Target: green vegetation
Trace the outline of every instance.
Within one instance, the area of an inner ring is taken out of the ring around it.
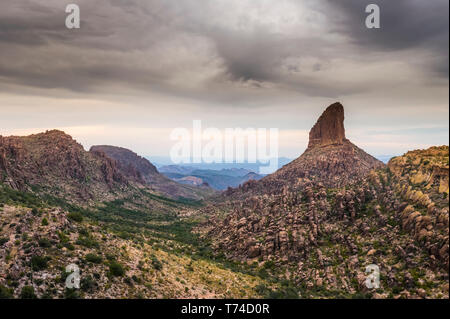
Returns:
[[[48,264],[47,263],[49,259],[49,257],[45,257],[37,255],[31,257],[31,267],[33,271],[39,271],[47,268]]]
[[[157,270],[162,270],[163,266],[161,262],[154,256],[153,255],[151,259],[152,261],[152,266]]]
[[[35,295],[34,288],[31,286],[24,286],[21,291],[20,296],[21,299],[35,299],[38,297]]]
[[[76,222],[82,222],[83,218],[84,217],[80,214],[82,213],[76,212],[71,212],[66,216],[70,219]]]
[[[2,285],[0,285],[0,299],[9,299],[13,298],[13,289],[11,288],[6,287]]]
[[[125,270],[123,266],[117,262],[115,261],[111,261],[109,264],[109,268],[110,274],[117,277],[122,276],[125,274]]]
[[[9,238],[0,238],[0,246],[2,246],[9,241]]]
[[[103,258],[100,256],[93,254],[94,253],[90,253],[85,256],[85,260],[88,262],[91,262],[96,264],[100,264],[102,262]]]
[[[41,247],[48,248],[52,246],[51,242],[46,238],[40,238],[38,241],[39,246]]]

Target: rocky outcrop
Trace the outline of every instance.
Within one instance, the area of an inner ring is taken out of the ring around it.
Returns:
[[[311,148],[335,144],[342,145],[345,140],[344,117],[344,109],[341,103],[337,102],[329,106],[323,113],[319,118],[309,133],[309,141],[308,148]]]
[[[197,188],[196,186],[182,185],[169,179],[165,176],[159,173],[155,166],[148,160],[125,148],[105,145],[101,145],[97,146],[91,146],[90,153],[108,157],[115,161],[120,172],[130,180],[143,184],[164,195],[165,196],[173,198],[184,198],[201,199],[207,194],[213,193],[213,190],[206,185],[202,185],[202,182]]]
[[[89,152],[98,153],[103,153],[107,156],[115,160],[122,172],[131,178],[136,179],[140,181],[150,182],[154,176],[159,174],[155,166],[146,159],[127,149],[120,147],[104,145],[99,145],[97,146],[92,146]]]
[[[127,187],[128,181],[118,168],[115,161],[108,157],[90,153],[85,151],[82,146],[62,131],[54,130],[28,136],[22,136],[0,137],[0,181],[15,189],[24,190],[44,190],[55,196],[63,196],[70,200],[79,200],[83,201],[102,197],[102,199],[107,198],[111,191]]]
[[[311,290],[339,291],[343,294],[370,293],[365,284],[365,266],[372,264],[379,266],[385,276],[382,283],[383,294],[373,294],[373,298],[419,298],[448,296],[449,239],[448,226],[448,147],[410,152],[403,156],[392,159],[387,167],[345,139],[345,133],[340,125],[342,118],[341,105],[332,105],[324,114],[312,130],[310,145],[300,157],[262,180],[249,182],[236,189],[230,189],[225,193],[223,202],[207,209],[209,220],[198,231],[211,242],[216,250],[237,261],[252,263],[257,261],[273,268],[272,274],[288,272],[296,283]],[[434,288],[426,288],[425,282],[433,282]],[[229,211],[224,218],[223,211]],[[331,126],[328,130],[325,123]]]
[[[237,189],[228,190],[226,195],[230,197],[241,198],[247,197],[249,193],[254,194],[277,193],[285,186],[299,185],[311,182],[329,187],[340,187],[360,181],[373,169],[384,167],[384,164],[355,145],[345,138],[344,119],[344,107],[339,103],[334,103],[325,110],[311,130],[308,148],[300,157],[286,165],[274,173],[258,181],[252,181],[248,182]]]

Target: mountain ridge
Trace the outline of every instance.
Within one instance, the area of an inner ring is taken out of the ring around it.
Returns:
[[[275,172],[266,176],[258,181],[249,181],[237,189],[227,191],[226,195],[253,192],[257,194],[279,192],[287,185],[301,184],[310,182],[322,184],[329,187],[338,187],[355,182],[367,175],[370,170],[384,166],[384,164],[355,145],[345,137],[344,118],[344,108],[341,103],[337,102],[327,107],[310,131],[308,146],[304,153]]]

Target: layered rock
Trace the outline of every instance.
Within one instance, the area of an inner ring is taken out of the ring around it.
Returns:
[[[238,189],[228,190],[222,203],[209,206],[204,213],[212,216],[198,231],[211,242],[216,250],[235,260],[252,263],[258,261],[273,268],[272,274],[288,272],[295,282],[309,291],[316,291],[324,288],[342,295],[370,292],[365,285],[365,267],[370,264],[378,265],[385,275],[382,284],[383,293],[372,295],[378,298],[415,298],[448,296],[449,235],[448,230],[448,147],[434,148],[423,151],[410,152],[404,156],[392,159],[387,167],[346,139],[343,124],[343,114],[340,104],[334,104],[327,109],[311,131],[309,147],[300,157],[262,180],[248,182]],[[424,282],[433,282],[433,288],[419,289]],[[225,210],[228,214],[222,217]]]
[[[254,194],[277,193],[285,186],[311,182],[329,187],[341,187],[355,182],[365,177],[372,169],[381,168],[384,164],[352,143],[345,137],[344,118],[344,107],[339,103],[334,103],[325,110],[311,130],[308,148],[300,157],[286,165],[274,173],[258,181],[250,181],[239,189],[229,190],[227,194],[234,196],[246,196],[249,192]]]
[[[175,198],[181,198],[202,199],[205,194],[213,193],[213,190],[206,186],[202,185],[200,187],[185,185],[175,182],[163,175],[159,173],[156,167],[151,162],[132,151],[125,148],[106,145],[100,145],[98,146],[92,146],[89,152],[96,154],[102,154],[116,161],[118,167],[121,173],[127,177],[127,178],[136,182],[145,184],[153,190],[158,192],[165,196]]]
[[[447,193],[442,191],[445,187],[442,177],[434,182],[417,184],[412,182],[419,169],[426,170],[423,166],[438,167],[445,166],[448,160],[448,146],[446,156],[438,157],[422,156],[430,151],[416,152],[391,160],[396,171],[391,171],[389,166],[374,170],[356,183],[340,188],[331,188],[310,181],[299,184],[281,186],[278,193],[248,196],[244,199],[228,201],[217,207],[217,218],[212,217],[199,231],[212,242],[216,250],[222,252],[229,258],[251,263],[257,261],[274,266],[274,273],[281,272],[285,269],[293,270],[291,277],[300,285],[318,289],[326,286],[328,291],[338,291],[342,294],[369,292],[364,284],[365,267],[370,264],[377,264],[385,275],[382,284],[382,294],[376,298],[405,298],[448,297],[449,237],[449,214]],[[421,288],[425,282],[433,283],[433,288]],[[216,217],[208,206],[208,214]],[[230,213],[223,218],[223,210]]]
[[[143,187],[169,197],[178,198],[202,199],[206,194],[212,193],[212,190],[204,188],[200,189],[178,184],[161,175],[149,161],[126,149],[106,146],[94,148],[89,153],[70,136],[61,131],[53,130],[43,133],[26,136],[20,136],[0,137],[0,184],[5,184],[14,189],[25,191],[34,191],[48,194],[55,197],[62,197],[66,200],[85,203],[90,200],[95,201],[104,201],[114,199],[135,191],[136,187]]]
[[[69,199],[80,200],[94,199],[103,196],[107,198],[111,191],[127,187],[128,182],[124,175],[119,171],[115,161],[108,157],[91,153],[85,151],[82,146],[65,133],[57,130],[47,131],[48,132],[26,136],[0,137],[0,181],[15,189],[24,190],[40,189],[51,193],[55,196],[65,196]]]
[[[151,182],[154,177],[159,174],[155,166],[146,159],[127,149],[120,147],[104,145],[100,145],[96,146],[92,146],[89,152],[96,153],[103,153],[107,156],[115,160],[122,172],[131,178],[144,182]]]
[[[308,148],[312,148],[320,146],[332,145],[335,144],[342,145],[344,141],[346,141],[345,135],[344,122],[344,109],[342,105],[338,102],[329,106],[323,113],[318,120],[309,133],[309,141]]]

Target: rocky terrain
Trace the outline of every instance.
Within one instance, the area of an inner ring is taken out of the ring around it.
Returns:
[[[1,225],[0,232],[0,298],[240,298],[259,298],[262,294],[255,288],[266,283],[257,276],[231,270],[198,254],[197,248],[172,238],[166,238],[143,231],[141,235],[133,236],[111,230],[105,223],[97,224],[75,213],[69,213],[59,208],[50,207],[30,208],[19,205],[10,205],[1,203],[0,208]],[[68,273],[65,269],[70,264],[78,265],[80,273],[80,287],[69,289],[65,284]]]
[[[86,152],[82,146],[62,131],[53,130],[42,133],[21,137],[17,136],[5,137],[0,136],[0,181],[14,189],[47,193],[62,197],[67,196],[73,199],[82,201],[100,199],[110,199],[114,197],[114,192],[125,191],[129,183],[126,178],[119,170],[114,160],[103,155],[104,154]]]
[[[173,165],[162,167],[160,169],[162,173],[169,178],[180,183],[192,185],[199,185],[206,184],[217,190],[224,190],[230,187],[236,187],[250,180],[258,180],[264,177],[263,176],[246,169],[235,169],[237,168],[229,169],[214,170],[206,169],[199,169],[188,167]]]
[[[216,251],[224,254],[229,258],[244,262],[255,262],[264,269],[265,274],[294,282],[302,297],[437,298],[448,298],[449,281],[448,277],[449,257],[448,215],[449,209],[448,194],[449,150],[446,146],[414,151],[391,160],[387,167],[346,140],[343,128],[343,107],[339,104],[334,104],[325,111],[311,131],[308,149],[296,160],[258,182],[249,182],[237,189],[228,190],[222,202],[211,205],[203,209],[204,214],[215,216],[198,230],[204,238],[210,240]],[[380,270],[381,288],[369,289],[365,286],[366,266],[376,264]]]
[[[229,188],[218,196],[208,188],[180,185],[161,175],[151,163],[130,150],[109,146],[95,146],[88,152],[69,136],[58,130],[24,137],[0,137],[0,298],[396,298],[449,298],[449,146],[444,146],[412,151],[392,159],[385,165],[350,142],[345,135],[343,105],[336,103],[328,107],[311,130],[308,148],[299,158],[260,180],[251,180],[236,188]],[[69,289],[64,285],[68,273],[64,270],[71,263],[80,268],[81,289]],[[368,265],[376,265],[380,271],[380,287],[366,287]]]
[[[90,152],[97,154],[103,154],[116,161],[118,169],[130,180],[146,185],[152,189],[152,190],[172,198],[182,198],[201,199],[205,197],[205,195],[210,195],[214,193],[207,185],[200,184],[199,187],[193,187],[182,185],[171,180],[162,174],[160,174],[155,166],[146,159],[127,149],[114,146],[100,145],[102,146],[92,146]]]
[[[365,177],[370,170],[385,166],[382,162],[368,154],[345,138],[344,122],[344,108],[339,102],[328,106],[309,133],[310,139],[307,150],[298,158],[284,166],[274,173],[269,175],[258,181],[251,181],[236,189],[230,189],[226,195],[234,198],[241,197],[246,197],[250,194],[268,194],[280,192],[285,186],[300,185],[311,183],[323,185],[327,187],[341,187],[358,181]]]
[[[54,130],[28,136],[22,136],[0,137],[0,182],[14,189],[34,192],[58,198],[59,197],[78,203],[91,205],[97,202],[112,200],[140,192],[138,189],[148,189],[154,193],[173,198],[185,198],[195,200],[199,200],[213,193],[212,189],[189,187],[173,182],[157,172],[156,168],[149,162],[130,151],[122,148],[108,147],[94,147],[91,151],[87,151],[70,136],[61,131]]]

